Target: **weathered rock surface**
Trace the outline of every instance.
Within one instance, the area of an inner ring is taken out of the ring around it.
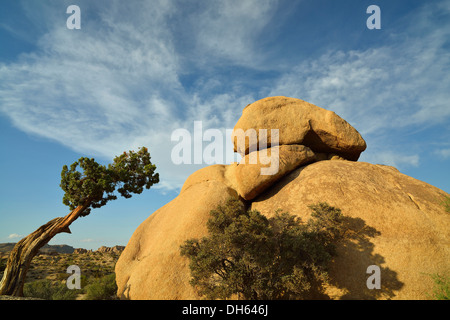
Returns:
[[[190,274],[187,258],[180,256],[180,245],[189,239],[202,237],[207,234],[206,222],[209,218],[209,212],[230,197],[237,197],[236,192],[219,181],[213,180],[194,183],[187,188],[175,199],[158,210],[147,218],[136,230],[116,264],[116,280],[118,287],[118,296],[123,299],[139,300],[144,299],[200,299],[189,284]]]
[[[253,201],[251,207],[270,217],[278,209],[298,215],[305,221],[310,217],[309,205],[324,201],[341,209],[352,231],[346,240],[339,244],[337,256],[331,267],[330,274],[333,285],[327,289],[327,296],[317,298],[350,299],[426,299],[433,289],[433,281],[429,275],[434,273],[445,274],[450,272],[450,217],[441,204],[447,193],[428,184],[402,174],[392,167],[347,161],[321,161],[297,169],[282,178],[267,191]],[[220,172],[226,172],[226,166],[213,166],[201,170],[213,173],[211,181],[189,179],[192,183],[174,200],[155,212],[137,229],[116,265],[116,274],[120,297],[130,299],[199,299],[189,284],[190,277],[187,260],[179,255],[179,246],[188,238],[199,238],[207,235],[206,224],[211,210],[231,196],[237,197],[236,192],[220,180]],[[381,289],[369,290],[365,284],[369,275],[365,272],[370,264],[381,267]]]
[[[446,213],[442,201],[449,195],[442,190],[403,174],[393,167],[354,162],[366,147],[365,142],[356,130],[336,114],[298,99],[282,97],[271,97],[256,102],[246,107],[235,129],[270,129],[279,129],[279,146],[248,153],[251,148],[248,142],[242,149],[234,148],[244,156],[240,164],[213,165],[197,171],[186,180],[178,197],[152,214],[137,228],[116,264],[116,277],[119,297],[123,299],[200,299],[189,284],[190,274],[187,258],[180,256],[180,246],[186,239],[199,238],[207,235],[206,223],[210,212],[230,197],[241,198],[250,207],[269,217],[279,209],[300,216],[304,222],[310,217],[309,205],[325,202],[341,209],[350,230],[344,240],[338,244],[338,255],[332,262],[330,273],[331,284],[324,295],[316,298],[336,299],[426,299],[433,289],[431,274],[449,275],[450,271],[450,215]],[[278,172],[264,176],[260,170],[270,167],[270,163],[252,163],[250,159],[261,160],[263,154],[271,155],[274,150],[278,151]],[[367,289],[367,268],[374,265],[381,268],[381,289]],[[351,161],[333,161],[329,160],[355,160]]]
[[[329,296],[336,299],[388,299],[427,299],[427,294],[432,294],[433,282],[429,274],[450,274],[450,215],[445,212],[442,202],[447,194],[443,191],[428,184],[405,175],[392,167],[347,161],[320,161],[293,171],[273,185],[271,189],[252,202],[251,208],[259,211],[267,216],[271,216],[278,208],[301,217],[304,222],[309,218],[311,212],[308,205],[324,202],[341,209],[349,224],[355,232],[350,234],[351,238],[341,243],[338,248],[338,255],[332,265],[330,275],[333,285],[328,292]],[[378,265],[381,269],[381,289],[369,290],[366,285],[367,277],[366,271],[369,265]]]
[[[234,173],[234,169],[237,165],[236,163],[231,165],[212,165],[201,169],[195,172],[188,177],[183,185],[181,189],[180,194],[182,193],[193,185],[209,181],[214,181],[222,183],[235,190],[237,182],[235,180]]]
[[[241,128],[244,132],[250,129],[255,129],[258,136],[256,141],[259,141],[259,129],[267,129],[267,141],[271,142],[271,129],[279,129],[279,145],[299,144],[304,145],[310,148],[315,152],[330,153],[334,153],[348,160],[357,160],[359,156],[366,148],[366,143],[357,130],[344,120],[333,112],[314,105],[302,100],[279,96],[281,97],[270,97],[262,99],[251,104],[244,108],[242,115],[235,126],[232,137],[235,151],[243,155],[248,153],[252,145],[248,138],[245,143],[239,146],[236,137],[236,133]]]
[[[315,154],[307,147],[300,145],[281,145],[281,146],[270,148],[260,151],[256,151],[249,154],[242,158],[241,162],[234,168],[236,180],[236,185],[239,195],[246,200],[250,200],[254,198],[283,176],[298,167],[316,160]]]

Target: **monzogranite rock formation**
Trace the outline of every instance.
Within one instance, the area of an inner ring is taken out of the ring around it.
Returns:
[[[271,187],[269,191],[261,195],[251,203],[251,207],[270,217],[279,208],[299,216],[306,222],[311,212],[307,205],[324,201],[341,209],[352,232],[351,238],[338,245],[338,254],[331,266],[330,275],[333,286],[327,292],[331,298],[360,299],[424,299],[432,292],[433,281],[429,274],[447,274],[450,270],[450,216],[443,207],[442,202],[446,195],[442,190],[403,174],[392,167],[361,162],[341,161],[321,161],[297,169],[284,177]],[[365,272],[370,264],[381,267],[381,289],[369,290],[365,284],[369,275]]]
[[[330,273],[331,283],[322,299],[425,299],[434,287],[430,274],[448,274],[450,270],[450,215],[445,212],[442,202],[448,194],[428,184],[402,174],[396,168],[355,161],[367,145],[357,131],[336,114],[298,99],[282,97],[269,97],[246,106],[234,130],[279,129],[279,146],[256,151],[256,163],[249,162],[251,143],[235,145],[235,150],[244,155],[240,164],[213,165],[197,171],[186,180],[179,195],[175,199],[152,214],[137,228],[116,264],[116,277],[119,297],[123,299],[200,299],[189,283],[190,275],[187,257],[180,257],[180,246],[186,239],[207,236],[206,222],[209,218],[209,212],[230,197],[241,199],[249,208],[258,210],[266,216],[271,216],[278,209],[300,216],[305,222],[310,213],[308,205],[324,202],[341,209],[351,233],[338,247],[338,255],[332,263]],[[371,264],[381,268],[381,289],[368,289],[366,282],[369,275],[365,272]],[[277,155],[270,160],[277,161],[278,169],[275,174],[262,175],[260,171],[270,165],[260,161],[260,152]]]
[[[335,153],[349,160],[358,160],[360,153],[366,149],[366,143],[356,129],[355,129],[343,119],[334,113],[299,99],[284,97],[268,97],[255,102],[245,107],[241,116],[234,128],[232,139],[234,143],[234,150],[242,155],[247,154],[251,146],[251,142],[244,145],[238,145],[236,135],[241,128],[244,132],[250,129],[255,129],[259,139],[260,134],[259,129],[267,129],[267,140],[271,142],[271,129],[279,129],[279,145],[301,144],[307,146],[315,152],[328,153]]]

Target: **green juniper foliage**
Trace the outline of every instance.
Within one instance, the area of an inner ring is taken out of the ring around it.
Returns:
[[[63,203],[69,206],[72,211],[78,206],[89,202],[90,206],[83,211],[82,216],[87,216],[90,212],[91,208],[98,208],[104,206],[108,201],[118,199],[114,192],[116,188],[120,195],[126,198],[130,198],[133,193],[140,194],[144,188],[148,189],[154,184],[159,182],[159,174],[155,172],[156,166],[151,163],[150,159],[150,155],[147,148],[143,147],[137,152],[130,151],[114,158],[113,163],[106,166],[99,164],[95,160],[84,157],[73,163],[69,168],[65,164],[62,170],[61,177],[61,187],[65,193],[63,199]],[[77,170],[78,165],[82,170],[81,172]]]
[[[235,294],[244,299],[303,299],[314,290],[318,292],[327,280],[327,266],[335,252],[334,245],[343,234],[342,217],[341,211],[324,203],[312,206],[312,218],[305,224],[297,217],[278,210],[272,218],[267,218],[255,210],[247,211],[239,200],[229,199],[226,204],[210,212],[211,217],[207,224],[209,235],[201,239],[189,239],[181,247],[181,254],[190,259],[191,283],[199,294],[211,299],[226,299]]]
[[[446,197],[446,200],[444,202],[444,206],[447,213],[450,213],[450,197]]]

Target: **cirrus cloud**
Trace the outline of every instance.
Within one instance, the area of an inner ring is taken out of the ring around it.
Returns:
[[[51,139],[77,151],[110,159],[125,150],[147,145],[160,173],[161,181],[157,188],[168,190],[180,188],[183,182],[198,166],[174,165],[170,158],[172,146],[171,133],[178,128],[192,130],[194,121],[202,121],[204,129],[215,128],[222,130],[233,128],[244,106],[264,96],[285,95],[300,98],[336,112],[357,128],[368,142],[369,148],[362,156],[367,161],[385,161],[402,166],[417,166],[420,162],[418,151],[399,148],[403,144],[391,136],[409,134],[411,129],[422,130],[434,125],[440,125],[450,118],[450,92],[450,54],[448,50],[449,23],[434,22],[432,16],[438,10],[448,15],[450,11],[445,1],[425,5],[411,21],[408,37],[402,38],[402,33],[391,35],[393,40],[367,49],[330,51],[301,61],[295,61],[287,68],[271,69],[267,59],[277,59],[266,54],[258,40],[274,19],[274,13],[282,1],[243,0],[238,2],[207,1],[200,8],[189,1],[130,1],[79,1],[83,17],[82,30],[68,30],[53,6],[33,4],[34,11],[27,11],[37,25],[36,15],[47,16],[45,24],[35,44],[38,50],[20,55],[14,63],[0,63],[0,112],[9,117],[15,126],[23,131]],[[256,72],[269,71],[263,78]],[[96,15],[88,14],[98,8]]]

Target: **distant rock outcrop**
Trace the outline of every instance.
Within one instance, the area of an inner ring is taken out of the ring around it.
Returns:
[[[42,254],[61,254],[59,253],[68,254],[82,254],[91,252],[112,253],[120,254],[125,248],[125,246],[121,246],[117,245],[113,247],[109,247],[103,246],[99,247],[95,252],[91,249],[79,248],[73,248],[72,246],[61,244],[63,245],[52,245],[46,244],[38,251]],[[15,243],[0,243],[0,252],[8,253],[15,247]]]
[[[117,245],[113,247],[100,246],[96,251],[95,251],[91,249],[77,248],[74,251],[75,254],[83,254],[96,252],[105,253],[111,253],[120,254],[125,248],[125,246],[121,246]]]
[[[74,254],[85,254],[93,251],[91,250],[90,250],[83,248],[77,248],[74,250]]]
[[[62,244],[63,245],[52,245],[46,244],[38,251],[41,253],[48,254],[69,253],[67,254],[73,253],[75,249],[71,246]],[[14,247],[16,243],[0,243],[0,252],[10,252]]]
[[[98,248],[97,252],[106,253],[113,253],[120,254],[125,248],[125,246],[119,246],[117,245],[113,247],[100,246],[102,247]]]
[[[116,277],[119,297],[123,299],[200,299],[189,283],[190,275],[187,258],[180,256],[179,246],[189,238],[199,238],[207,235],[206,224],[210,211],[231,197],[241,200],[249,208],[258,210],[266,216],[271,216],[278,209],[297,215],[304,221],[310,216],[309,205],[324,202],[341,209],[350,232],[346,240],[338,245],[338,256],[333,260],[330,272],[331,284],[326,289],[326,298],[339,299],[426,299],[433,289],[433,281],[429,274],[448,274],[450,270],[450,217],[441,203],[449,194],[437,188],[403,174],[393,167],[356,162],[367,143],[353,127],[334,113],[297,99],[282,97],[273,97],[260,100],[246,107],[235,128],[244,130],[279,129],[279,145],[276,150],[269,144],[267,154],[278,152],[279,171],[272,175],[261,175],[261,169],[268,165],[259,162],[249,163],[250,140],[244,145],[235,145],[235,150],[244,155],[240,164],[209,166],[194,173],[186,180],[179,195],[173,200],[152,214],[137,228],[116,264]],[[381,289],[367,289],[367,268],[374,265],[381,269]]]

